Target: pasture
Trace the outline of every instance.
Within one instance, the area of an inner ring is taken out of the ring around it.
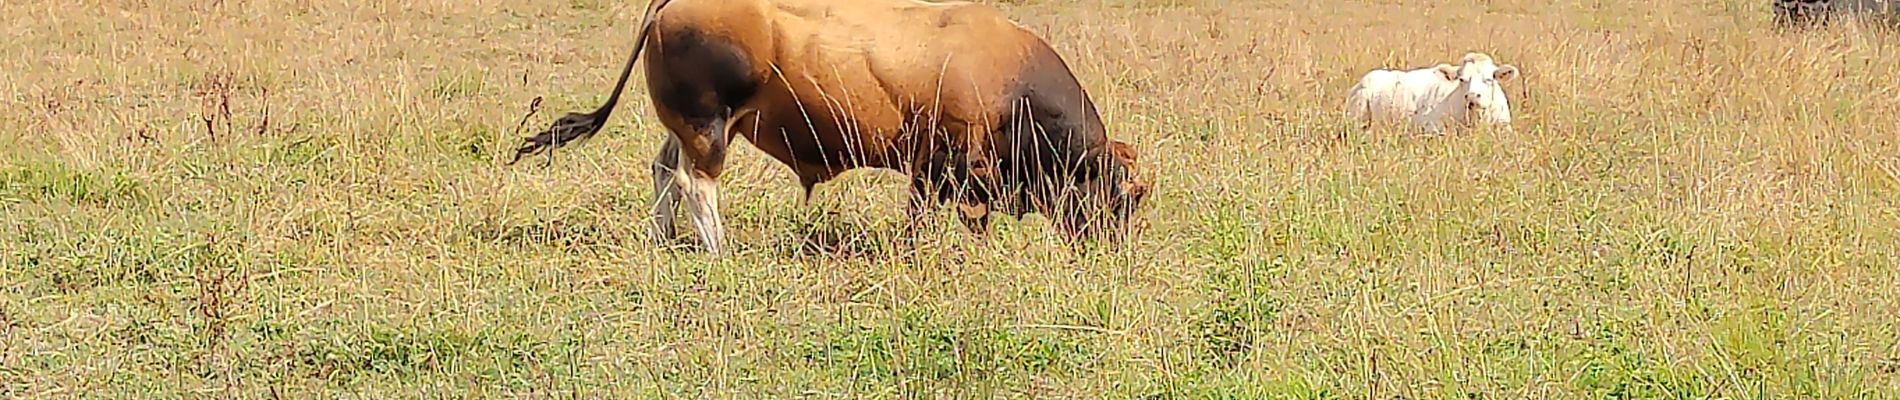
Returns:
[[[1021,0],[993,3],[1052,43],[1094,97],[1114,138],[1132,142],[1153,185],[1137,236],[1125,245],[1070,248],[1042,216],[1000,219],[986,238],[968,234],[946,210],[916,234],[903,234],[906,180],[894,172],[861,170],[819,187],[807,204],[789,170],[747,145],[736,145],[721,192],[728,256],[649,244],[650,162],[662,135],[639,75],[607,129],[592,140],[507,167],[514,146],[563,112],[590,109],[606,96],[644,8],[644,1],[408,0],[0,0],[0,246],[0,398],[1135,398],[1442,399],[1751,398],[1886,399],[1900,397],[1900,34],[1855,23],[1778,32],[1766,0],[1404,1]],[[1428,138],[1389,128],[1362,133],[1340,113],[1346,93],[1366,70],[1450,63],[1466,51],[1484,51],[1523,71],[1509,84],[1515,132],[1485,129]],[[537,97],[540,111],[516,130]]]

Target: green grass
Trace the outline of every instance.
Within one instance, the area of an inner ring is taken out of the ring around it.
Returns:
[[[1139,236],[1126,245],[1070,249],[1042,216],[1000,220],[987,237],[972,236],[944,211],[913,235],[903,233],[904,178],[885,171],[855,171],[821,187],[807,204],[788,170],[742,144],[722,181],[731,255],[719,259],[681,247],[648,242],[649,161],[661,140],[641,84],[601,136],[541,160],[505,167],[530,101],[544,99],[528,130],[603,99],[643,4],[583,0],[555,2],[0,2],[0,171],[0,398],[661,398],[1582,399],[1897,398],[1900,379],[1900,119],[1900,50],[1893,33],[1854,25],[1776,33],[1765,2],[1389,2],[997,1],[1060,50],[1097,101],[1115,137],[1134,142],[1155,185]],[[1356,130],[1337,114],[1345,92],[1365,69],[1433,65],[1476,49],[1525,71],[1508,89],[1517,112],[1516,133],[1483,131],[1432,138]]]

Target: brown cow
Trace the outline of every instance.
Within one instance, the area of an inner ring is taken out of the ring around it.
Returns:
[[[984,232],[991,211],[1013,214],[1045,213],[1073,239],[1106,232],[1117,238],[1149,189],[1134,173],[1135,152],[1124,143],[1110,140],[1093,104],[1062,59],[1043,40],[991,7],[969,3],[928,3],[911,0],[657,0],[649,6],[633,51],[608,101],[592,113],[569,113],[517,150],[516,158],[594,135],[610,115],[644,46],[652,43],[646,64],[647,81],[658,118],[671,133],[652,166],[655,180],[655,233],[662,241],[673,237],[673,217],[682,194],[706,250],[720,252],[724,233],[717,209],[718,182],[734,132],[796,172],[808,198],[812,187],[852,168],[870,167],[897,170],[912,177],[911,215],[913,219],[935,205],[954,200],[971,231]]]

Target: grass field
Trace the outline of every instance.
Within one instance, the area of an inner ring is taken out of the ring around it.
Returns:
[[[0,0],[0,285],[0,398],[1145,398],[1438,399],[1647,398],[1900,399],[1900,35],[1854,25],[1776,32],[1766,0],[1446,0],[1213,1],[1031,0],[997,4],[1058,47],[1098,102],[1114,135],[1137,144],[1154,185],[1140,235],[1129,246],[1070,251],[1043,217],[1001,221],[987,238],[966,234],[946,212],[916,237],[900,234],[906,185],[896,173],[862,170],[825,186],[805,205],[790,171],[743,144],[725,174],[722,206],[733,254],[724,258],[648,245],[649,160],[662,140],[641,84],[601,137],[557,153],[551,164],[504,165],[530,101],[545,97],[528,130],[604,99],[644,5],[637,1]],[[1383,130],[1361,134],[1338,114],[1348,88],[1369,68],[1431,66],[1475,49],[1522,68],[1522,79],[1506,84],[1516,112],[1516,133],[1484,131],[1430,138]]]

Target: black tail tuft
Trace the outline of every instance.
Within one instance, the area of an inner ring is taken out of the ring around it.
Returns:
[[[603,127],[606,120],[604,113],[569,113],[554,122],[549,128],[531,137],[525,139],[526,143],[517,149],[515,156],[508,164],[512,165],[519,161],[522,157],[535,154],[544,150],[558,148],[573,142],[586,140],[596,134]]]

